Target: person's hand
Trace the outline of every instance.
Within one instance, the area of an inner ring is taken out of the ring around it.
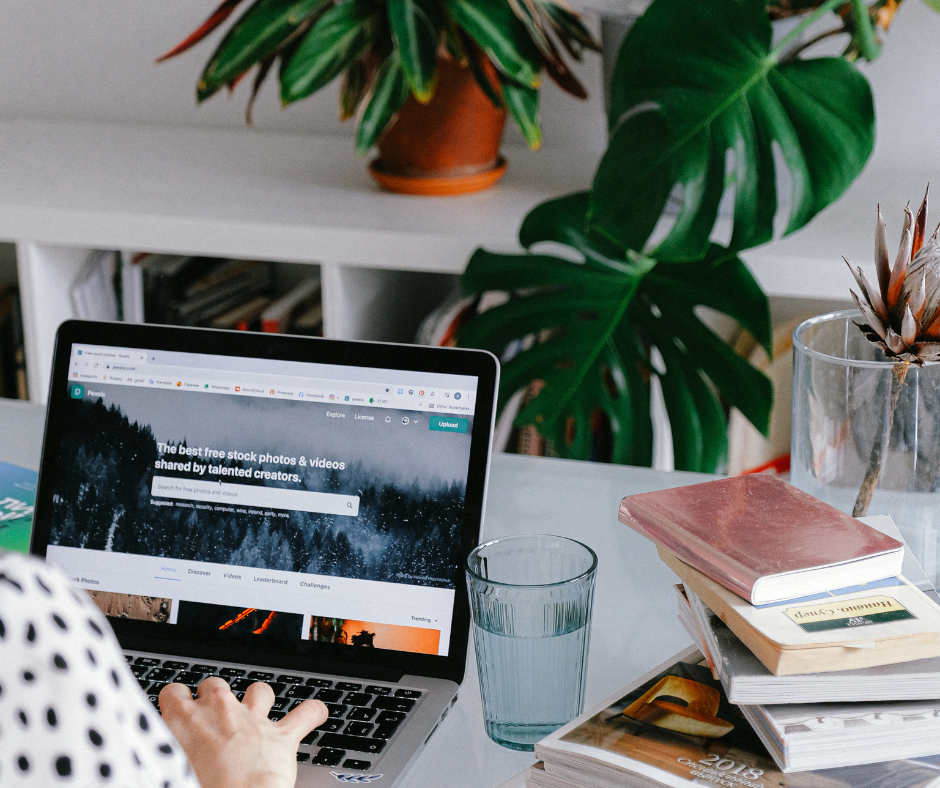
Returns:
[[[271,686],[260,682],[250,685],[241,702],[236,699],[227,683],[219,677],[209,677],[198,686],[198,699],[193,699],[190,689],[182,684],[169,684],[159,694],[159,703],[164,720],[188,756],[202,788],[294,788],[297,769],[296,754],[300,740],[327,719],[328,713],[324,703],[307,699],[276,723],[267,718],[275,697]]]

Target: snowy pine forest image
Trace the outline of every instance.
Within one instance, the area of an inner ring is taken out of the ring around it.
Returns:
[[[359,517],[291,511],[236,513],[232,507],[151,498],[153,475],[189,478],[193,475],[156,469],[156,461],[169,455],[158,450],[158,443],[177,447],[202,445],[189,436],[205,422],[235,423],[245,402],[224,403],[235,398],[191,395],[200,398],[197,411],[179,406],[186,392],[145,392],[175,398],[165,417],[171,417],[177,435],[167,434],[158,413],[147,413],[147,423],[133,418],[134,400],[142,390],[107,388],[123,401],[109,406],[100,399],[72,400],[71,428],[60,444],[59,467],[53,501],[51,544],[331,576],[453,588],[466,484],[466,450],[456,444],[434,446],[450,449],[453,456],[432,457],[417,469],[400,470],[415,440],[427,447],[437,434],[389,432],[379,438],[399,443],[382,449],[373,434],[358,437],[348,428],[340,436],[337,426],[328,424],[332,434],[319,436],[318,446],[345,460],[345,469],[274,465],[225,460],[220,464],[233,468],[257,468],[300,475],[300,484],[229,477],[220,480],[360,496]],[[205,424],[215,438],[211,443],[218,449],[239,448],[252,440],[246,431],[238,444],[219,439],[219,425]],[[265,417],[294,404],[261,400]],[[442,477],[441,469],[462,467],[463,476]],[[296,440],[302,424],[288,419],[291,439]],[[386,466],[398,456],[398,472]],[[311,419],[312,431],[322,423]],[[204,475],[203,481],[220,479]]]

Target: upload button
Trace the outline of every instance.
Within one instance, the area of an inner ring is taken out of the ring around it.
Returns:
[[[429,429],[435,431],[439,431],[465,433],[468,431],[468,419],[442,416],[432,416],[429,421]]]

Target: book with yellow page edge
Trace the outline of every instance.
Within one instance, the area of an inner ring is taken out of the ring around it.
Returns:
[[[528,771],[526,788],[609,788],[669,786],[675,788],[707,784],[729,788],[922,788],[940,784],[940,775],[934,759],[911,760],[810,772],[782,773],[740,710],[726,699],[720,683],[712,678],[697,649],[691,648],[675,656],[535,745],[535,754],[542,762]]]
[[[660,557],[679,577],[734,633],[775,676],[860,669],[940,656],[940,607],[923,592],[902,577],[890,578],[856,587],[846,593],[832,592],[821,599],[798,598],[772,605],[754,606],[683,562],[661,547],[657,547]]]

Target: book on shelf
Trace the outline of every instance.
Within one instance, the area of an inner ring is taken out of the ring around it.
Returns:
[[[770,605],[754,606],[683,562],[659,546],[659,556],[681,579],[687,590],[694,592],[737,636],[774,676],[858,669],[940,656],[940,607],[929,596],[902,577],[895,577],[831,592],[823,598],[802,597]]]
[[[755,605],[765,604],[894,576],[901,572],[903,543],[776,478],[759,473],[624,497],[619,510],[620,520],[724,587]]]
[[[262,295],[250,299],[215,317],[210,321],[209,326],[213,328],[222,329],[248,331],[261,331],[261,313],[271,304],[271,297]]]
[[[526,788],[604,788],[712,785],[734,788],[921,788],[940,784],[937,757],[785,774],[771,757],[742,710],[728,701],[720,684],[701,663],[702,655],[694,648],[680,653],[535,745],[535,754],[542,762],[531,768],[526,780]]]
[[[262,331],[266,333],[285,333],[289,331],[296,317],[302,312],[306,312],[321,302],[321,293],[320,276],[316,273],[295,285],[284,294],[273,301],[261,314],[260,319]]]
[[[28,394],[23,327],[18,289],[14,284],[0,284],[0,397],[28,400]]]
[[[15,551],[28,553],[38,474],[34,471],[4,462],[0,462],[0,551]]]
[[[737,704],[766,704],[914,700],[940,698],[940,657],[931,658],[861,669],[781,676],[774,676],[747,647],[693,591],[684,588],[684,593],[678,596],[680,621],[697,644],[701,643],[711,656],[714,674],[720,679],[731,702]],[[904,570],[909,581],[936,602],[937,596],[927,576],[906,545]],[[870,524],[892,535],[900,535],[889,516],[874,516],[864,519]]]
[[[118,254],[113,251],[95,251],[90,254],[80,269],[70,288],[70,293],[75,317],[86,320],[114,321],[119,319],[121,315],[116,287],[116,280],[119,275]]]

